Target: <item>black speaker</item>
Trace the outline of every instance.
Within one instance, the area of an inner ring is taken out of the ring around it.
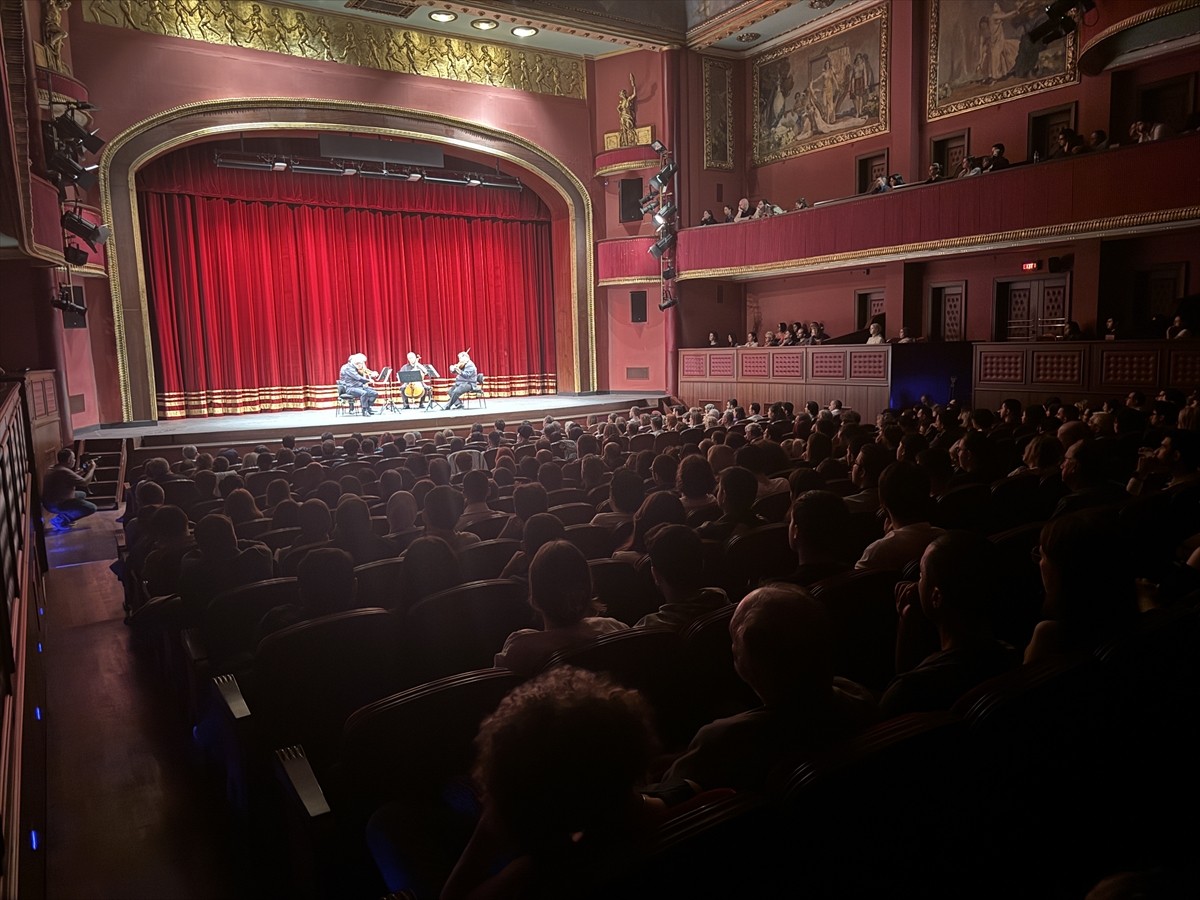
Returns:
[[[647,291],[630,291],[630,317],[632,323],[645,323],[647,320]]]
[[[643,218],[641,210],[641,199],[643,195],[643,180],[638,178],[620,180],[620,200],[619,221],[623,223],[639,221]]]
[[[83,287],[79,285],[70,285],[71,299],[77,309],[62,309],[63,328],[87,328],[86,313],[81,313],[77,310],[82,309],[86,310]]]

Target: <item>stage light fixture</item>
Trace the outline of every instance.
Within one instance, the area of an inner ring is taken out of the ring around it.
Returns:
[[[434,21],[445,24],[453,21],[457,19],[457,14],[447,10],[440,10],[429,13],[429,18]]]
[[[407,180],[411,182],[417,182],[422,180],[423,176],[421,172],[417,171],[413,171],[407,174]]]
[[[470,23],[473,28],[483,31],[489,31],[497,28],[499,24],[496,20],[486,19],[476,19]]]
[[[477,175],[472,174],[467,176],[466,181],[466,185],[476,187],[482,185],[482,179]]]
[[[87,312],[87,307],[74,301],[72,290],[70,285],[60,285],[58,295],[50,300],[51,304],[54,308],[81,316],[85,316]]]
[[[676,234],[672,231],[667,231],[661,238],[648,248],[648,252],[656,259],[661,259],[664,253],[672,247],[676,241]]]
[[[343,165],[341,172],[342,176],[350,176],[357,175],[359,171],[358,167],[354,164],[348,164]]]
[[[279,172],[287,171],[289,166],[289,161],[282,159],[275,159],[271,164],[272,171]]]
[[[648,201],[643,202],[640,207],[640,212],[642,217],[656,209],[658,204],[657,200],[652,198]]]
[[[48,162],[49,167],[60,174],[70,183],[74,183],[85,189],[90,188],[96,184],[98,165],[83,166],[69,155],[61,150],[53,153]]]
[[[293,173],[326,175],[337,176],[342,176],[346,173],[343,166],[321,165],[299,162],[291,162],[290,169]]]
[[[97,154],[106,142],[95,132],[90,132],[76,119],[69,109],[54,120],[52,124],[55,132],[61,140],[69,144],[79,144],[90,153]]]
[[[663,271],[661,276],[664,281],[671,281],[677,276],[676,268],[672,265],[668,265],[668,267]]]
[[[658,139],[652,141],[650,145],[652,150],[660,154],[664,153],[668,150],[665,145]]]
[[[240,158],[217,155],[215,159],[215,167],[222,168],[267,171],[278,170],[276,162],[263,157],[253,158]]]
[[[519,38],[526,38],[534,36],[538,33],[538,29],[531,26],[519,26],[512,29],[510,33]]]
[[[675,204],[669,202],[664,206],[654,215],[653,220],[660,229],[670,223],[673,219],[677,211]]]
[[[666,293],[657,308],[661,311],[665,311],[677,305],[678,303],[678,298]]]
[[[672,177],[678,171],[678,167],[673,161],[667,163],[658,174],[652,177],[649,182],[651,186],[661,191],[666,188]]]
[[[111,234],[111,229],[108,225],[93,223],[85,219],[76,212],[67,211],[63,213],[60,221],[63,228],[67,231],[83,239],[94,252],[107,241]]]
[[[88,253],[73,243],[68,243],[64,248],[64,256],[68,264],[74,266],[81,266],[86,264],[89,259]]]

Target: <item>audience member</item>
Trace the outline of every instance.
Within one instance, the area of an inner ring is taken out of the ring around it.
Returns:
[[[679,524],[669,524],[656,529],[649,541],[649,554],[652,578],[665,599],[657,612],[646,615],[638,622],[637,626],[664,625],[681,631],[698,618],[714,610],[728,605],[729,599],[722,589],[705,585],[705,567],[700,563],[704,554],[702,541],[693,530]]]
[[[704,539],[725,542],[767,522],[753,512],[753,505],[757,497],[758,481],[753,472],[741,466],[732,466],[721,472],[716,497],[722,512],[721,516],[700,526],[696,532]]]
[[[96,464],[86,460],[82,467],[85,474],[81,476],[77,470],[74,451],[68,447],[58,451],[56,464],[47,471],[42,483],[42,504],[47,511],[55,514],[51,520],[51,527],[56,530],[64,530],[79,520],[95,513],[98,507],[87,499],[87,488],[95,478]],[[132,512],[127,506],[126,517],[131,518],[136,512],[136,503]]]
[[[944,534],[943,529],[930,525],[929,518],[931,504],[929,478],[919,466],[898,462],[891,465],[881,474],[878,487],[880,503],[885,513],[887,524],[884,537],[870,544],[856,564],[857,569],[879,569],[901,571],[907,564],[920,557],[929,543]]]

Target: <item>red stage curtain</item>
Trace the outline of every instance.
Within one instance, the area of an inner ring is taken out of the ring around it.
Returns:
[[[334,402],[336,373],[351,352],[366,352],[372,369],[402,365],[412,349],[446,375],[459,350],[469,347],[493,394],[520,395],[555,391],[555,355],[549,213],[531,191],[519,192],[217,169],[200,163],[194,153],[152,167],[141,180],[140,203],[160,416],[169,417],[327,407]]]

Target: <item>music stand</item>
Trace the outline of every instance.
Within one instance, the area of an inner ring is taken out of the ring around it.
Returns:
[[[401,384],[416,383],[424,383],[425,377],[421,371],[406,370],[397,372],[397,379]],[[436,406],[438,409],[442,409],[441,405],[435,402],[432,386],[426,386],[426,390],[429,394],[429,408],[432,409]]]
[[[394,413],[398,411],[393,399],[390,387],[391,375],[393,371],[391,367],[385,367],[378,375],[376,382],[381,384],[384,388],[384,409]]]

